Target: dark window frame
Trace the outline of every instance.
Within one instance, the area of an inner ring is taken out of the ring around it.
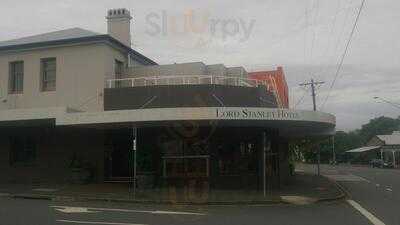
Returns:
[[[56,57],[50,57],[48,58],[42,58],[40,61],[40,90],[43,92],[56,91],[57,75],[57,61]],[[50,69],[44,67],[49,65],[46,64],[54,61],[54,71],[54,79],[49,80],[48,78],[48,74],[46,73],[50,72]],[[50,85],[48,84],[53,83],[55,84]],[[47,78],[47,80],[44,79]]]
[[[24,85],[24,61],[20,60],[19,61],[15,61],[9,62],[9,78],[8,93],[11,94],[21,94],[23,93]],[[22,64],[22,70],[19,74],[15,66],[19,64]],[[21,76],[20,81],[20,83],[18,83],[18,77]]]
[[[38,142],[37,138],[32,135],[27,135],[29,136],[11,136],[10,139],[10,165],[13,166],[29,166],[34,165],[35,161],[36,161],[37,155]]]
[[[124,62],[117,59],[115,59],[114,62],[114,73],[115,79],[122,79],[124,74],[123,75],[125,66]],[[122,87],[122,81],[118,81],[115,83],[115,87],[118,88]]]

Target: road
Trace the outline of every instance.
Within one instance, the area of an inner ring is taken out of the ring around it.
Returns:
[[[63,225],[86,224],[119,225],[150,224],[148,225],[163,224],[169,225],[176,224],[203,224],[232,225],[239,224],[243,225],[252,224],[289,224],[309,225],[316,224],[338,224],[342,225],[349,224],[355,225],[368,224],[368,220],[361,216],[349,205],[344,202],[339,202],[319,204],[315,204],[303,206],[282,205],[260,206],[210,206],[206,207],[170,206],[153,206],[149,205],[145,206],[126,204],[96,203],[54,202],[35,200],[9,199],[3,197],[0,201],[0,225],[19,225],[26,224],[33,225],[38,224],[42,225],[57,224]],[[76,208],[56,208],[52,206],[61,206],[78,207]]]
[[[0,197],[0,225],[38,224],[42,225],[55,224],[65,225],[84,224],[117,225],[154,224],[201,224],[232,225],[263,224],[310,225],[317,224],[338,225],[354,225],[375,224],[400,225],[399,195],[400,187],[400,170],[387,170],[355,167],[337,166],[339,167],[322,166],[322,173],[339,182],[349,193],[351,199],[347,200],[304,205],[284,205],[250,206],[194,206],[144,205],[98,202],[60,202],[36,200],[12,199],[5,197]],[[313,171],[311,167],[305,167],[304,170]]]
[[[322,173],[334,179],[347,191],[350,198],[360,204],[365,209],[371,213],[385,224],[390,225],[388,224],[399,225],[400,223],[400,170],[396,169],[383,169],[366,167],[346,166],[337,166],[335,167],[324,165],[322,167]]]

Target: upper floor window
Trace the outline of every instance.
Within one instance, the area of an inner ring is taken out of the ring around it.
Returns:
[[[115,69],[114,67],[115,71],[114,70],[115,74],[115,78],[117,79],[121,79],[123,74],[124,67],[124,63],[122,61],[116,60],[115,61]]]
[[[115,79],[122,79],[123,76],[124,64],[122,61],[116,60],[115,61],[115,65],[114,69]],[[122,81],[117,81],[115,84],[116,87],[122,87]]]
[[[46,59],[41,59],[41,90],[44,91],[55,91],[56,89],[56,58],[44,58]]]
[[[22,93],[23,91],[24,68],[24,62],[22,61],[18,61],[14,62],[11,62],[9,65],[9,72],[10,70],[9,77],[9,93],[13,94],[16,93]]]

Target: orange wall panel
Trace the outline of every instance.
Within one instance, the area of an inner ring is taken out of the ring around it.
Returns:
[[[277,70],[269,71],[262,71],[252,72],[248,73],[249,79],[254,79],[262,81],[266,81],[271,89],[276,92],[282,107],[288,108],[289,106],[289,96],[287,83],[286,81],[284,72],[282,67],[277,67]]]

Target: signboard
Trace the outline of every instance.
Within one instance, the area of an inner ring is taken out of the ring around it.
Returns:
[[[272,109],[274,110],[268,109],[269,110],[265,109],[260,108],[260,109],[253,108],[231,109],[216,108],[216,117],[219,119],[251,119],[274,120],[295,120],[300,118],[300,116],[298,112],[292,111],[288,111],[284,109]]]

